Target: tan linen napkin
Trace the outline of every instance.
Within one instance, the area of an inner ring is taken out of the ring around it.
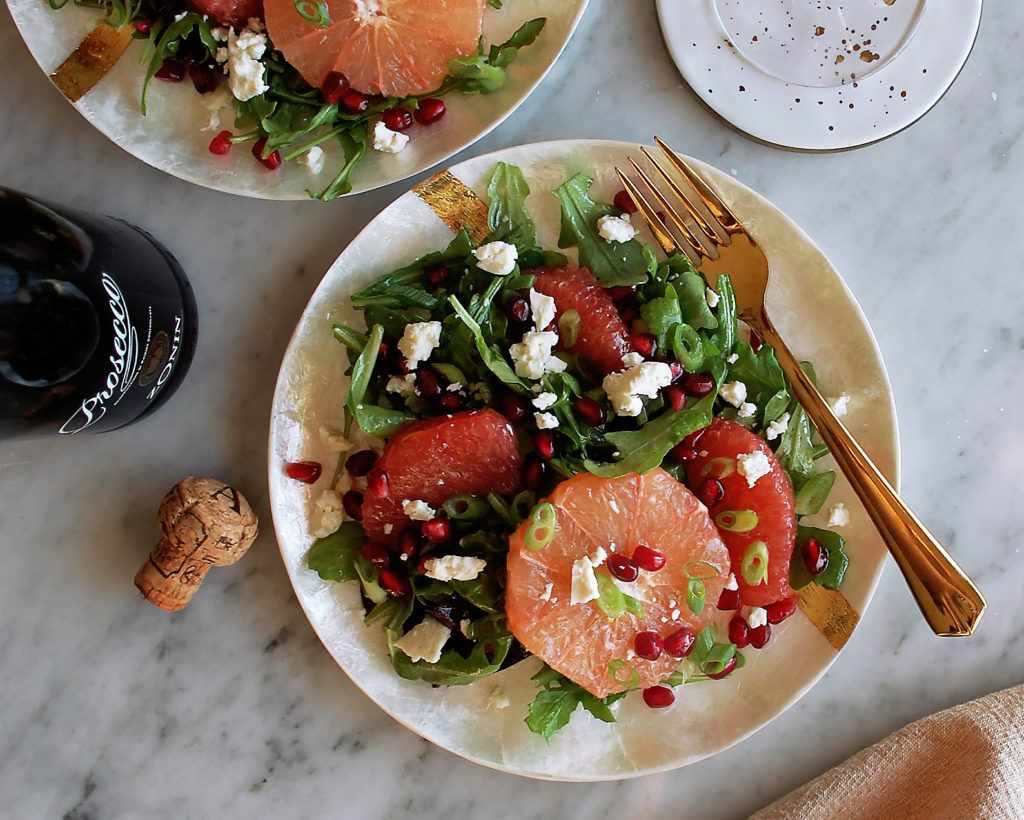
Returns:
[[[887,818],[940,820],[944,818],[1024,818],[1024,685],[1007,689],[922,719],[893,734],[752,816],[752,820],[777,820],[825,818],[829,820]]]

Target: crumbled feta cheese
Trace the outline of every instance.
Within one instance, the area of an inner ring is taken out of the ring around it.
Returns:
[[[321,424],[318,429],[320,440],[325,449],[331,452],[342,452],[347,451],[353,447],[352,442],[348,441],[340,431],[325,424]]]
[[[263,34],[246,29],[237,35],[232,28],[228,33],[228,50],[227,69],[229,77],[228,84],[233,96],[240,101],[246,101],[265,92],[269,87],[264,78],[264,68],[260,60],[266,51],[267,39]]]
[[[850,514],[848,509],[843,502],[838,502],[829,511],[827,522],[827,526],[833,527],[838,526],[847,526],[850,522]]]
[[[440,658],[444,646],[450,637],[451,629],[428,615],[420,624],[414,627],[407,633],[395,641],[394,645],[407,655],[413,661],[424,660],[431,663],[437,662]]]
[[[492,691],[489,697],[488,704],[488,709],[506,709],[510,704],[510,700],[507,694],[499,687],[495,687]]]
[[[744,402],[739,405],[737,416],[741,418],[748,418],[752,417],[756,414],[757,408],[756,404],[749,402]]]
[[[558,335],[550,331],[529,331],[524,334],[520,343],[516,343],[510,346],[510,354],[514,364],[516,375],[526,378],[540,379],[546,371],[555,371],[557,366],[552,367],[552,360],[560,361],[551,353],[558,340]]]
[[[227,62],[229,54],[228,50],[226,46],[219,46],[216,50],[214,56],[215,61],[222,64]]]
[[[432,519],[436,516],[436,511],[425,502],[419,499],[411,500],[406,499],[402,503],[403,513],[412,520],[419,521],[428,521]]]
[[[477,259],[477,267],[495,275],[508,275],[515,267],[518,253],[515,245],[499,241],[495,241],[484,245],[472,251],[473,256]]]
[[[758,628],[767,624],[767,613],[765,609],[761,607],[755,607],[747,614],[746,619],[748,626],[752,629]]]
[[[730,573],[728,580],[725,586],[725,589],[734,590],[738,590],[738,584],[735,575],[732,573]]]
[[[247,28],[256,32],[265,32],[265,27],[263,21],[257,17],[249,17],[247,21]],[[205,14],[203,19],[206,19]]]
[[[543,330],[548,327],[555,318],[556,312],[556,306],[553,297],[538,292],[531,287],[529,294],[529,298],[533,319],[537,330]]]
[[[624,213],[620,216],[608,215],[600,217],[597,222],[598,233],[608,243],[622,243],[633,239],[637,232],[631,222],[629,214]]]
[[[599,546],[595,552],[589,556],[590,563],[595,569],[603,564],[607,558],[607,553],[603,546]]]
[[[705,298],[707,303],[710,308],[713,308],[717,306],[720,300],[719,295],[712,289],[709,286],[705,291]]]
[[[738,354],[734,352],[729,355],[726,359],[728,364],[733,364],[737,362],[739,358]]]
[[[534,414],[535,423],[538,429],[553,429],[559,427],[559,420],[554,414],[546,412],[539,412]]]
[[[218,42],[228,42],[229,32],[227,28],[220,26],[215,26],[210,28],[210,33],[214,40]]]
[[[415,385],[416,376],[413,372],[404,376],[391,376],[385,386],[386,392],[397,393],[403,395],[412,395],[416,393],[416,383]]]
[[[464,386],[459,382],[451,382],[447,387],[447,392],[457,393],[464,392]]]
[[[374,125],[373,132],[373,148],[377,151],[387,153],[399,153],[405,148],[409,141],[409,136],[403,133],[394,131],[388,128],[382,120],[378,120]]]
[[[412,322],[405,326],[402,338],[398,342],[399,351],[407,358],[409,368],[415,368],[422,361],[428,360],[433,350],[439,345],[442,326],[439,321]]]
[[[746,400],[747,394],[747,389],[745,383],[741,381],[732,381],[724,384],[721,389],[719,395],[730,404],[737,408]]]
[[[426,576],[441,581],[467,581],[474,580],[486,566],[486,560],[469,556],[447,555],[437,558],[428,559],[424,563]]]
[[[533,405],[539,410],[545,410],[552,406],[557,400],[557,395],[551,392],[540,392],[532,401]]]
[[[757,449],[750,453],[737,455],[737,471],[746,478],[748,487],[753,487],[758,480],[771,472],[771,465],[765,453]]]
[[[787,430],[790,419],[790,413],[784,413],[783,415],[769,423],[766,432],[766,439],[771,441],[782,435]]]
[[[599,590],[597,580],[592,562],[587,555],[574,561],[571,574],[571,585],[570,604],[577,604],[585,603],[599,598]]]
[[[641,363],[645,360],[639,352],[632,351],[626,354],[621,357],[621,361],[624,367],[628,368]]]
[[[838,397],[829,398],[827,401],[836,416],[842,416],[846,415],[848,411],[848,407],[851,396],[845,393],[843,393]]]
[[[174,22],[179,22],[187,16],[189,12],[187,10],[179,13],[174,17]]]
[[[553,584],[554,583],[550,582],[546,584],[544,591],[540,597],[543,601],[550,601],[553,589]]]
[[[344,519],[344,511],[341,494],[332,489],[325,489],[315,503],[315,509],[318,517],[316,526],[311,533],[315,538],[324,538],[338,530]]]
[[[666,362],[651,362],[635,364],[622,371],[610,373],[604,378],[602,385],[616,413],[625,416],[637,416],[643,408],[642,395],[652,399],[658,395],[659,390],[672,382],[672,370]]]
[[[312,146],[309,150],[302,154],[297,160],[305,166],[311,174],[317,174],[323,169],[325,153],[323,149],[318,146]]]

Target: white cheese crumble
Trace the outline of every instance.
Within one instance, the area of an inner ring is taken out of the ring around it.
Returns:
[[[543,593],[541,594],[540,599],[546,601],[550,601],[553,589],[553,583],[549,581],[546,585]]]
[[[734,590],[738,590],[738,584],[735,575],[732,573],[730,573],[728,580],[725,586],[725,589]]]
[[[589,556],[584,556],[575,561],[572,568],[570,603],[575,604],[585,603],[599,598],[599,589],[593,565]]]
[[[464,386],[459,382],[451,382],[447,388],[447,392],[458,393],[464,393]]]
[[[631,351],[630,353],[625,354],[621,357],[621,361],[624,368],[628,368],[641,363],[644,361],[643,355],[635,351]]]
[[[545,392],[540,393],[532,400],[532,404],[539,410],[546,410],[557,402],[557,395],[552,392]]]
[[[477,259],[477,267],[495,275],[507,275],[515,268],[517,257],[517,250],[515,245],[499,241],[494,241],[481,246],[472,251],[473,256]]]
[[[747,389],[745,383],[741,381],[732,381],[724,384],[721,389],[720,396],[727,402],[735,407],[740,407],[747,397]]]
[[[728,364],[733,364],[737,362],[739,358],[738,354],[734,352],[729,355],[726,359]]]
[[[637,232],[631,222],[629,214],[624,213],[620,216],[606,215],[599,218],[597,222],[598,233],[607,243],[622,243],[633,239]]]
[[[409,141],[409,136],[403,133],[394,131],[388,128],[382,120],[378,120],[375,124],[373,130],[373,148],[377,151],[385,153],[399,153],[405,148]]]
[[[319,438],[324,448],[331,452],[339,453],[347,451],[352,448],[353,444],[338,430],[325,424],[321,424],[318,429]]]
[[[713,308],[717,306],[720,300],[719,295],[712,289],[709,286],[705,291],[705,298],[707,303],[710,308]]]
[[[234,97],[240,101],[246,101],[265,92],[269,87],[264,78],[264,67],[260,60],[266,51],[267,39],[263,34],[247,29],[237,35],[232,28],[228,33],[227,57],[228,85]]]
[[[752,417],[756,414],[757,408],[756,404],[749,402],[744,402],[739,405],[737,415],[741,418],[748,418]]]
[[[843,502],[838,502],[829,511],[827,522],[827,526],[847,526],[850,522],[850,514],[848,509]]]
[[[321,171],[324,165],[325,151],[318,146],[313,146],[299,157],[298,161],[307,167],[310,173],[317,174]]]
[[[436,511],[424,501],[419,499],[411,500],[406,499],[402,503],[403,513],[413,521],[428,521],[432,519],[436,516]]]
[[[836,416],[842,416],[846,415],[848,411],[848,407],[851,396],[843,392],[840,396],[827,399],[828,403]]]
[[[447,626],[428,616],[393,644],[406,654],[413,661],[424,660],[434,664],[439,660],[444,646],[450,637],[451,631]]]
[[[539,412],[534,414],[535,423],[538,429],[553,429],[559,427],[559,420],[554,414],[546,412]]]
[[[589,556],[590,563],[595,569],[603,564],[607,558],[607,553],[603,546],[599,546],[595,552]]]
[[[416,393],[416,386],[415,384],[416,376],[413,372],[404,376],[391,376],[385,386],[386,392],[397,393],[403,395],[412,395]]]
[[[332,489],[325,489],[314,504],[318,518],[316,527],[310,532],[314,538],[324,538],[338,530],[344,519],[344,512],[341,494]]]
[[[790,419],[790,413],[784,413],[783,415],[769,423],[766,432],[766,440],[771,441],[781,436],[787,430]]]
[[[737,471],[746,478],[748,487],[753,487],[760,478],[771,473],[771,465],[765,453],[759,450],[737,456]]]
[[[413,369],[422,361],[428,360],[433,350],[439,345],[442,325],[439,321],[412,322],[405,326],[402,338],[398,341],[398,348],[408,361],[408,366]]]
[[[531,288],[529,294],[529,298],[533,319],[537,330],[543,330],[549,326],[555,318],[556,312],[556,306],[553,297],[547,295],[539,292]]]
[[[657,396],[661,388],[668,386],[672,381],[672,372],[668,363],[651,361],[632,365],[625,370],[608,374],[602,382],[602,386],[608,396],[613,408],[618,415],[629,416],[637,416],[643,409],[642,395],[652,399]]]
[[[558,340],[558,335],[551,331],[529,331],[523,335],[521,342],[511,345],[509,349],[514,365],[516,375],[526,378],[537,379],[541,378],[545,372],[560,372],[565,369],[565,363],[553,355],[552,351]]]
[[[441,581],[467,581],[474,580],[486,566],[486,560],[469,556],[447,555],[437,558],[429,559],[424,562],[426,576]]]
[[[755,607],[747,614],[746,619],[748,626],[752,629],[758,628],[767,624],[767,613],[765,609],[760,607]]]

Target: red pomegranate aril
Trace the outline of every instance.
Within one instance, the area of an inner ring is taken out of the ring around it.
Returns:
[[[227,154],[232,146],[232,132],[228,130],[223,130],[216,135],[211,141],[209,145],[209,152],[218,155]]]
[[[617,303],[622,302],[633,297],[635,293],[635,286],[612,286],[605,289],[612,300]]]
[[[151,27],[153,21],[146,19],[136,21],[134,25],[136,31],[141,34],[149,34]]]
[[[418,536],[415,528],[410,527],[402,531],[399,537],[399,553],[407,559],[417,554],[420,545]]]
[[[432,370],[425,368],[420,368],[417,372],[417,384],[421,395],[427,398],[437,398],[441,393],[441,386],[438,377]]]
[[[771,626],[767,624],[753,628],[749,630],[749,644],[755,648],[759,649],[765,646],[769,640],[771,635]]]
[[[449,276],[448,268],[442,265],[438,265],[424,271],[424,279],[428,284],[436,286],[445,282]]]
[[[660,552],[645,545],[638,545],[634,550],[632,556],[632,560],[638,568],[650,572],[654,572],[659,570],[665,566],[666,560],[664,555]]]
[[[423,125],[428,125],[443,117],[446,111],[446,107],[443,101],[437,98],[424,98],[419,101],[418,108],[414,111],[414,116],[417,122]]]
[[[381,568],[378,574],[378,583],[390,597],[402,597],[411,593],[411,587],[407,579],[388,569]]]
[[[355,114],[364,113],[369,107],[370,100],[366,95],[348,88],[340,97],[340,105],[349,113]]]
[[[282,161],[280,153],[276,149],[264,157],[263,154],[267,141],[267,137],[262,137],[255,142],[252,149],[252,153],[255,159],[262,165],[270,170],[274,170],[279,167]]]
[[[715,478],[706,478],[698,487],[695,493],[697,497],[705,506],[709,508],[721,501],[724,497],[724,488],[721,482]]]
[[[714,389],[715,383],[713,378],[705,374],[691,373],[687,373],[683,380],[683,384],[684,388],[689,395],[699,398],[707,395]]]
[[[679,361],[671,360],[666,363],[669,365],[672,382],[678,381],[683,375],[685,371],[683,366]]]
[[[452,535],[452,529],[450,521],[446,518],[438,516],[423,523],[421,530],[424,537],[432,543],[437,544],[444,543],[450,540]]]
[[[620,312],[620,317],[625,325],[630,326],[633,321],[639,314],[638,308],[633,304],[627,304]]]
[[[396,106],[382,111],[381,117],[386,127],[392,131],[401,132],[406,130],[412,126],[412,113],[406,108],[400,106]]]
[[[763,344],[763,342],[756,332],[752,331],[750,333],[749,343],[754,353],[758,353]]]
[[[672,705],[675,700],[674,692],[666,686],[657,685],[643,690],[643,697],[645,704],[651,708],[664,708]]]
[[[670,455],[680,462],[686,462],[691,461],[697,458],[697,452],[690,448],[686,447],[684,443],[677,444],[670,451]]]
[[[358,521],[362,521],[362,512],[363,494],[355,490],[349,490],[342,495],[342,505],[345,512],[352,520]]]
[[[639,569],[633,560],[628,557],[618,553],[611,553],[607,559],[607,565],[610,573],[616,578],[628,583],[636,580],[639,574]]]
[[[536,490],[540,485],[546,470],[546,466],[545,462],[531,453],[524,458],[523,478],[524,488],[531,490]]]
[[[349,90],[350,85],[348,77],[341,72],[331,71],[326,76],[321,86],[321,92],[324,99],[327,103],[335,103],[339,102],[344,94]]]
[[[714,680],[718,680],[726,677],[734,670],[737,664],[737,659],[735,655],[729,659],[721,670],[715,673],[707,673],[707,677]]]
[[[797,603],[795,597],[790,597],[770,604],[764,607],[766,612],[768,623],[774,625],[779,624],[794,614],[797,608]]]
[[[513,425],[518,424],[526,415],[529,411],[530,407],[526,400],[520,395],[513,393],[507,393],[500,399],[501,412]]]
[[[288,462],[285,466],[285,472],[291,478],[298,481],[309,484],[315,483],[319,478],[322,472],[322,464],[312,461],[304,461],[302,462]]]
[[[633,350],[645,358],[652,358],[655,354],[657,350],[657,339],[653,334],[646,332],[631,333],[630,342]]]
[[[446,391],[441,396],[439,400],[439,406],[446,411],[454,411],[459,409],[462,405],[462,399],[457,393]]]
[[[345,465],[346,470],[354,477],[361,477],[367,475],[375,464],[378,456],[374,450],[366,449],[357,452],[347,458]]]
[[[607,417],[607,413],[604,407],[596,400],[588,396],[581,396],[574,401],[572,405],[572,411],[575,417],[582,423],[592,427],[598,426],[605,423]]]
[[[431,560],[434,556],[429,553],[423,553],[418,557],[416,564],[416,572],[421,575],[425,575],[427,572],[427,561]]]
[[[802,555],[805,566],[808,572],[813,576],[819,575],[827,568],[829,561],[829,554],[827,549],[821,541],[815,538],[811,537],[804,542],[802,549]]]
[[[523,323],[529,321],[531,314],[531,308],[529,303],[526,298],[519,294],[515,294],[505,302],[505,312],[508,318],[515,322]]]
[[[378,497],[388,497],[390,493],[388,478],[386,471],[378,474],[371,474],[367,476],[367,491]]]
[[[635,203],[628,192],[624,189],[617,192],[613,198],[613,203],[616,208],[625,213],[635,213],[638,209]]]
[[[742,649],[748,645],[750,641],[750,630],[749,626],[744,618],[737,614],[730,621],[728,627],[728,636],[731,643],[735,644],[738,649]]]
[[[664,396],[673,411],[678,411],[684,408],[687,396],[685,391],[679,384],[670,384],[663,389]]]
[[[546,460],[553,458],[555,454],[554,439],[554,433],[549,429],[540,429],[532,431],[531,435],[535,451],[542,458]]]
[[[683,438],[681,443],[688,448],[696,450],[699,440],[704,434],[707,428],[705,427],[694,431]]]
[[[194,63],[189,66],[189,75],[197,92],[201,94],[206,94],[214,91],[218,88],[222,74],[218,74],[214,69],[209,66]]]
[[[364,542],[361,547],[360,551],[363,557],[372,564],[379,567],[387,567],[390,562],[390,554],[385,546],[373,542]]]
[[[721,610],[738,610],[742,605],[742,597],[739,589],[734,589],[724,588],[719,598],[718,607]]]
[[[644,631],[637,633],[634,639],[634,649],[638,657],[648,660],[657,660],[662,654],[664,650],[664,643],[661,637],[657,632],[651,631]]]
[[[665,652],[675,658],[681,659],[687,657],[694,647],[696,640],[696,633],[691,629],[686,626],[675,631],[666,637],[664,641],[664,646]]]
[[[154,76],[159,79],[170,82],[179,82],[183,79],[187,72],[187,65],[184,61],[170,58],[163,60],[160,68],[156,71]]]

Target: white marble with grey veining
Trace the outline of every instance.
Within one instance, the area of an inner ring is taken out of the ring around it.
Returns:
[[[143,165],[93,130],[39,73],[4,8],[0,14],[0,182],[76,206],[128,216],[168,243],[189,271],[201,306],[202,338],[191,374],[170,405],[146,421],[111,435],[0,443],[0,792],[4,816],[23,818],[349,817],[353,818],[742,817],[917,717],[1024,680],[1024,650],[1017,611],[1024,583],[1020,490],[1024,457],[1024,287],[1020,285],[1024,115],[1023,12],[1013,0],[987,0],[976,47],[956,83],[927,117],[879,144],[840,154],[802,154],[759,145],[714,118],[684,85],[664,50],[652,0],[592,0],[580,28],[549,76],[514,116],[459,158],[508,145],[562,137],[599,137],[646,141],[655,133],[670,137],[677,147],[732,173],[780,206],[825,250],[857,296],[877,336],[891,379],[900,421],[903,495],[982,586],[990,605],[976,637],[958,640],[932,637],[890,560],[864,621],[827,675],[791,709],[742,743],[708,760],[672,773],[597,785],[539,783],[483,769],[419,739],[381,712],[338,670],[309,627],[292,592],[273,538],[265,482],[267,417],[277,368],[297,315],[333,258],[375,213],[409,186],[406,182],[331,204],[252,201],[195,187]],[[163,493],[183,475],[219,475],[244,490],[262,517],[263,534],[239,565],[213,571],[188,609],[169,616],[141,600],[131,579],[156,538],[155,509]]]

